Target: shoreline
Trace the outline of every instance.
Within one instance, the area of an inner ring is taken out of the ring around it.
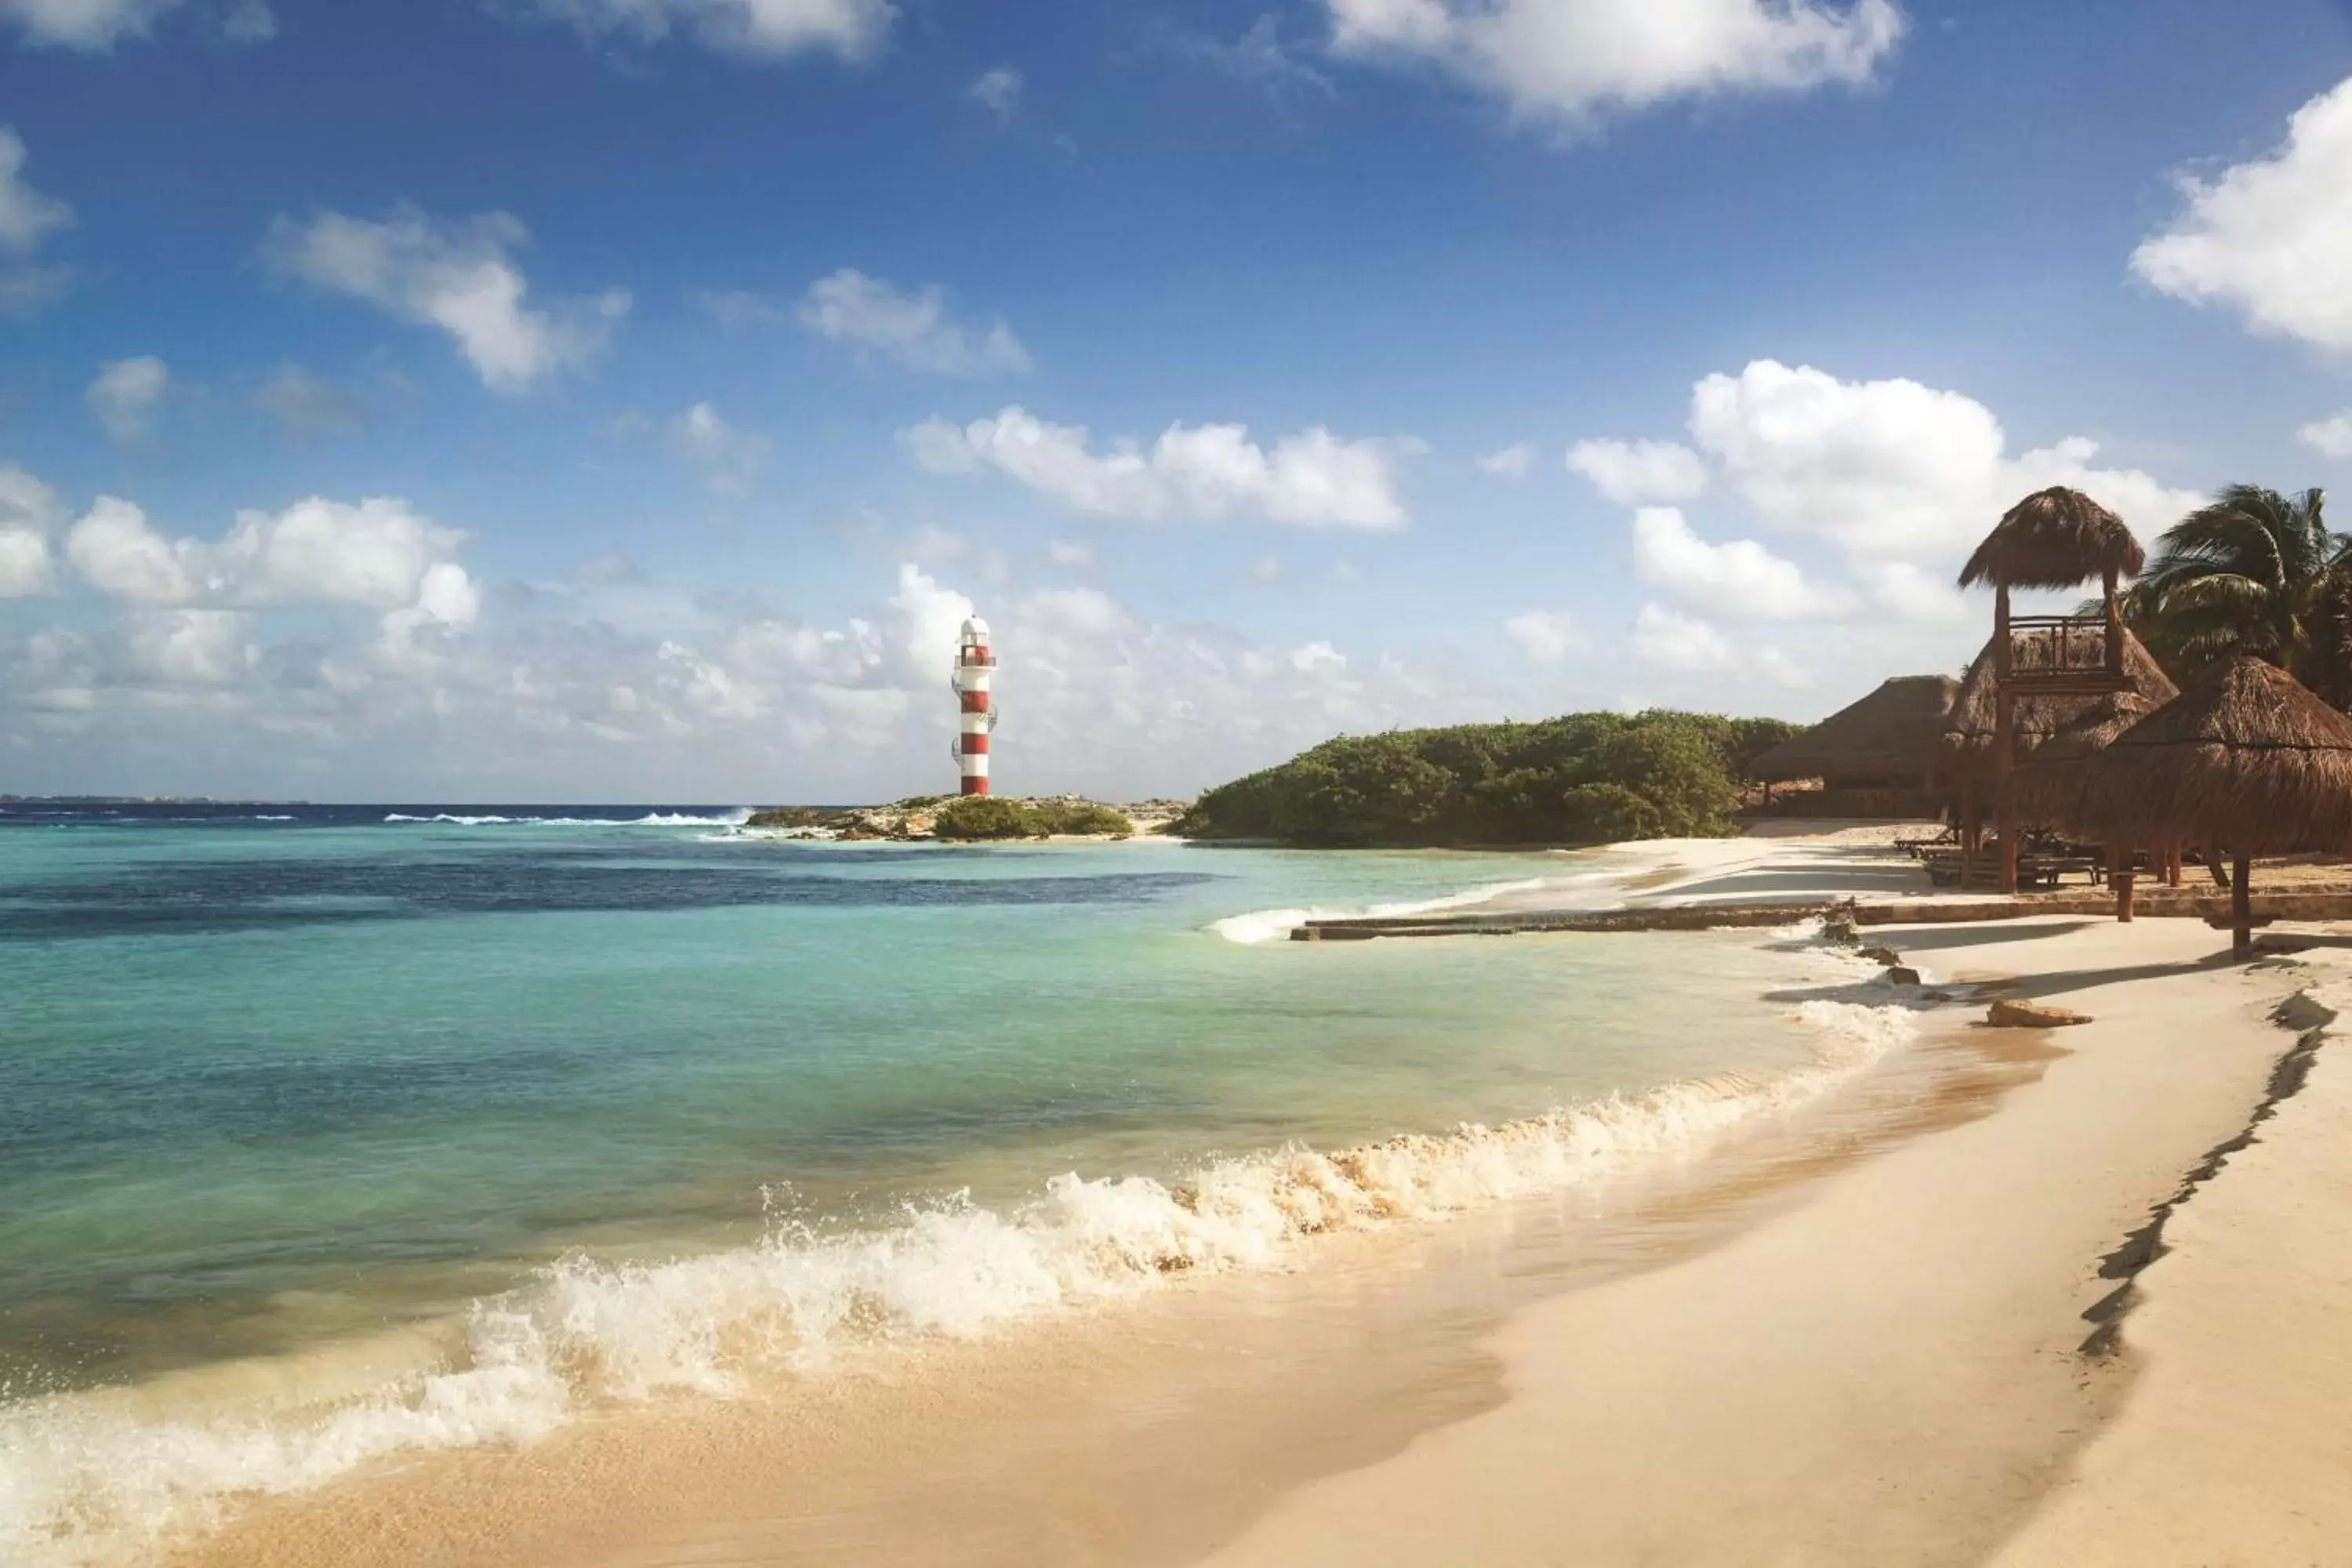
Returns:
[[[2301,1115],[2282,1060],[2328,1079],[2320,1022],[2285,1030],[2263,1016],[2284,994],[2331,982],[2327,950],[2250,969],[2210,962],[2211,932],[2051,917],[1883,933],[1944,991],[2083,998],[2101,1022],[2055,1034],[1972,1029],[1966,1003],[1933,1008],[1781,932],[1760,945],[1819,953],[1813,975],[1763,994],[1764,1012],[1896,1008],[1921,1034],[1783,1093],[1733,1082],[1725,1100],[1677,1102],[1667,1119],[1702,1130],[1710,1102],[1736,1110],[1678,1162],[1650,1152],[1615,1181],[1476,1178],[1476,1202],[1438,1198],[1427,1212],[1301,1227],[1312,1247],[1269,1267],[1180,1264],[1173,1286],[967,1339],[900,1342],[880,1361],[849,1345],[826,1379],[583,1409],[559,1429],[482,1429],[491,1447],[390,1449],[317,1488],[238,1504],[222,1530],[173,1552],[173,1563],[659,1563],[826,1561],[841,1553],[933,1562],[1121,1563],[1712,1561],[1776,1541],[1810,1562],[1979,1561],[2073,1495],[2078,1462],[2132,1425],[2142,1292],[2165,1289],[2168,1235],[2184,1233],[2272,1123]],[[1736,895],[1741,880],[1871,863],[1853,844],[1767,842],[1735,850],[1648,845],[1604,876],[1639,901]],[[1348,1173],[1390,1147],[1426,1153],[1447,1140],[1411,1135],[1314,1158]],[[1474,1172],[1528,1133],[1501,1126],[1446,1155]],[[979,1455],[912,1441],[954,1412]],[[1463,891],[1455,900],[1558,899],[1572,882]],[[1834,1479],[1864,1482],[1825,1521],[1803,1511]],[[1958,1408],[1963,1441],[1923,1436],[1926,1413]],[[1054,1551],[1023,1531],[1054,1520]]]

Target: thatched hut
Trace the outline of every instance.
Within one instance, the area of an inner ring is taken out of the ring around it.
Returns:
[[[1999,688],[1997,635],[1968,667],[1943,727],[1941,744],[1946,763],[1960,782],[1989,784],[1997,771]],[[2014,761],[2028,758],[2048,741],[2094,710],[2110,693],[2082,692],[2053,694],[2029,692],[2012,697],[2011,731]],[[2122,672],[2128,691],[2152,709],[2171,701],[2179,690],[2129,629],[2120,631]],[[2062,662],[2052,644],[2066,634],[2060,628],[2039,627],[2016,633],[2011,640],[2013,660],[2021,668]]]
[[[2352,721],[2272,664],[2242,656],[2206,672],[2184,693],[2116,736],[2091,763],[2083,810],[2110,840],[2138,845],[2186,841],[2231,857],[2234,944],[2241,953],[2251,950],[2250,863],[2253,855],[2308,850],[2352,852]]]
[[[2053,826],[2075,834],[2096,832],[2084,801],[2091,780],[2087,763],[2162,703],[2134,689],[2092,699],[2084,712],[2041,742],[2011,774],[2012,801],[2021,822]]]
[[[1835,816],[1906,816],[1930,815],[1936,808],[1934,791],[1941,732],[1960,684],[1949,676],[1892,677],[1867,695],[1759,756],[1753,765],[1756,776],[1769,784],[1820,778],[1825,787],[1809,800],[1809,810]]]
[[[2018,824],[2007,783],[2021,751],[2018,707],[2042,703],[2047,728],[2024,733],[2031,744],[2078,716],[2081,709],[2051,700],[2093,697],[2138,687],[2127,662],[2134,648],[2150,669],[2154,664],[2125,630],[2120,613],[2119,583],[2144,568],[2145,552],[2121,519],[2080,490],[2055,486],[2028,496],[2010,510],[1973,553],[1958,579],[1962,588],[1986,583],[1995,589],[1994,626],[1986,677],[1990,686],[1989,753],[2000,823],[2001,891],[2017,889]],[[2011,605],[2012,589],[2068,589],[2095,578],[2103,584],[2103,615],[2015,618]],[[1960,730],[1963,864],[1972,871],[1979,842],[1975,780],[1966,763],[1973,724]]]
[[[2137,576],[2145,567],[2145,552],[2121,519],[2080,490],[2053,486],[2025,498],[2007,512],[1968,561],[1958,581],[1963,589],[1983,584],[1998,587],[2063,590],[2099,578],[2111,587],[2120,579]]]

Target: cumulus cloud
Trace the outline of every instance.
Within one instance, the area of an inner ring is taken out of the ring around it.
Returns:
[[[1688,500],[1702,494],[1706,488],[1707,473],[1698,455],[1679,444],[1649,440],[1586,439],[1572,445],[1566,457],[1567,468],[1586,477],[1605,498],[1621,504]]]
[[[984,72],[971,82],[967,89],[967,96],[993,114],[1001,124],[1010,124],[1018,110],[1024,84],[1022,72],[1010,67],[998,66]]]
[[[1013,405],[961,427],[935,417],[903,433],[904,443],[918,463],[933,473],[971,474],[991,468],[1081,512],[1129,519],[1216,519],[1238,513],[1291,524],[1392,529],[1403,526],[1408,515],[1397,486],[1396,458],[1423,448],[1412,439],[1340,439],[1320,426],[1281,438],[1269,450],[1251,441],[1243,425],[1171,426],[1149,448],[1123,438],[1104,453],[1091,450],[1086,427],[1049,424]]]
[[[1633,525],[1635,574],[1639,579],[1708,613],[1734,617],[1788,618],[1834,612],[1844,607],[1842,597],[1808,584],[1797,564],[1774,555],[1754,540],[1737,540],[1718,545],[1706,543],[1693,531],[1680,511],[1673,507],[1645,507],[1637,511]]]
[[[768,458],[771,444],[766,437],[729,425],[710,401],[698,403],[668,422],[666,430],[672,447],[698,468],[712,489],[724,494],[740,494],[755,486]]]
[[[479,614],[479,595],[455,556],[466,536],[431,522],[397,499],[373,498],[352,505],[313,496],[278,513],[241,510],[227,533],[216,541],[168,537],[151,524],[141,507],[119,498],[103,496],[67,531],[64,553],[81,577],[100,592],[133,606],[245,610],[273,606],[341,604],[382,615],[386,634],[412,642],[417,626],[429,625],[462,629]]]
[[[852,268],[843,268],[811,284],[796,308],[796,318],[805,329],[822,337],[878,353],[909,369],[945,374],[971,374],[992,371],[1025,371],[1032,367],[1029,354],[1001,319],[983,330],[952,321],[946,313],[943,291],[935,286],[910,292]]]
[[[15,24],[29,44],[67,47],[87,51],[106,51],[124,38],[146,37],[158,18],[177,7],[181,0],[0,0],[0,16]]]
[[[104,363],[84,395],[93,416],[114,442],[127,447],[141,442],[150,434],[153,416],[168,389],[171,376],[164,362],[152,355]]]
[[[1902,36],[1905,21],[1892,0],[1325,0],[1335,53],[1352,56],[1429,60],[1473,86],[1500,97],[1517,119],[1580,125],[1612,110],[1636,110],[1672,99],[1763,91],[1799,92],[1829,84],[1866,84]]]
[[[889,0],[528,0],[530,9],[546,19],[569,24],[591,39],[620,35],[652,44],[677,35],[689,36],[713,50],[776,61],[808,53],[831,53],[850,60],[865,58],[880,49],[897,11]]]
[[[1633,643],[1634,655],[1643,662],[1678,672],[1722,674],[1740,677],[1756,674],[1784,686],[1800,687],[1810,683],[1803,671],[1778,647],[1738,647],[1712,624],[1666,609],[1654,603],[1644,603],[1636,616]]]
[[[1698,445],[1717,465],[1727,488],[1771,528],[1829,539],[1861,557],[1951,566],[2021,495],[2055,484],[2077,487],[2116,510],[2145,536],[2162,531],[2201,500],[2137,470],[2099,468],[2096,443],[2076,437],[2010,458],[2001,426],[1989,409],[1962,393],[1935,390],[1907,379],[1845,383],[1821,370],[1754,361],[1738,375],[1710,374],[1695,386],[1689,426]]]
[[[282,216],[273,221],[262,251],[272,269],[321,290],[364,300],[404,321],[447,332],[487,386],[502,393],[521,393],[560,374],[583,368],[599,355],[632,302],[625,289],[536,309],[528,303],[529,285],[509,253],[529,241],[527,229],[512,216],[497,212],[460,223],[441,223],[413,208],[402,207],[380,223],[326,210],[299,223]]]
[[[55,582],[48,537],[63,517],[63,509],[51,488],[15,463],[0,463],[0,599],[50,593]]]
[[[2297,436],[2300,440],[2326,456],[2340,458],[2352,458],[2352,410],[2347,410],[2329,418],[2307,424],[2298,428]]]
[[[1539,663],[1559,663],[1586,646],[1586,641],[1571,616],[1565,611],[1531,610],[1512,616],[1504,621],[1502,628],[1506,636],[1530,659]]]
[[[359,398],[316,375],[302,365],[290,363],[281,366],[254,395],[253,405],[274,418],[287,434],[301,439],[330,434],[350,434],[366,427],[370,411]]]
[[[49,234],[71,226],[76,219],[70,206],[35,189],[24,175],[29,153],[20,135],[11,127],[0,125],[0,247],[21,254],[32,252]]]
[[[1480,456],[1476,461],[1480,469],[1488,474],[1515,479],[1522,478],[1528,472],[1534,456],[1532,445],[1521,442]]]
[[[2329,350],[2352,353],[2352,79],[2304,104],[2289,120],[2285,142],[2266,156],[2228,168],[2210,181],[2189,173],[2177,180],[2184,205],[2168,228],[2140,244],[2131,258],[2133,272],[2159,290],[2193,302],[2234,305],[2256,331],[2294,337]]]

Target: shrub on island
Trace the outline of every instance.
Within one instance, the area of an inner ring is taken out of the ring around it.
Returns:
[[[1134,830],[1129,816],[1114,808],[1090,801],[1051,800],[1032,802],[999,796],[961,796],[939,808],[933,818],[932,831],[939,839],[960,841],[1039,838],[1060,835],[1103,835],[1125,837]]]
[[[1783,721],[1650,710],[1639,714],[1580,713],[1535,723],[1504,722],[1341,737],[1310,749],[1289,762],[1205,792],[1171,830],[1188,837],[1265,839],[1301,846],[1591,843],[1644,837],[1725,836],[1732,832],[1738,786],[1751,781],[1753,760],[1798,729]]]

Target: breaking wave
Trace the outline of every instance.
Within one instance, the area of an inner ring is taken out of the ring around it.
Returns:
[[[1318,1235],[1443,1218],[1499,1200],[1599,1184],[1656,1162],[1692,1157],[1738,1123],[1794,1108],[1850,1079],[1916,1034],[1916,1016],[1903,1007],[1811,1000],[1792,1011],[1813,1030],[1814,1060],[1779,1076],[1714,1075],[1501,1123],[1397,1136],[1329,1152],[1297,1145],[1207,1163],[1179,1181],[1060,1174],[1028,1202],[999,1211],[961,1197],[908,1206],[893,1226],[836,1232],[781,1224],[757,1245],[650,1265],[570,1258],[541,1269],[529,1284],[468,1310],[458,1352],[303,1420],[134,1417],[104,1394],[60,1395],[0,1406],[0,1561],[38,1568],[118,1563],[209,1519],[229,1493],[299,1491],[396,1452],[531,1441],[583,1412],[674,1390],[728,1396],[765,1373],[816,1373],[844,1349],[932,1336],[975,1337],[1011,1321],[1148,1292],[1174,1277],[1295,1266]]]

